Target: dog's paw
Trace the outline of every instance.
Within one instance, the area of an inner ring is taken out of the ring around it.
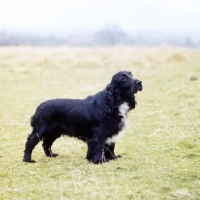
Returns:
[[[109,159],[107,159],[104,157],[102,157],[99,161],[94,163],[95,164],[101,164],[109,162]]]
[[[123,157],[122,155],[116,155],[118,156],[114,155],[109,155],[111,156],[107,156],[106,159],[109,160],[113,160]]]
[[[54,152],[52,157],[56,157],[60,155],[56,153],[55,154]]]
[[[94,164],[102,164],[106,163],[110,161],[109,159],[105,159],[103,160],[102,160],[97,163]]]
[[[29,154],[25,154],[23,158],[23,162],[34,163],[37,161],[31,159],[31,155]]]
[[[118,158],[122,158],[124,156],[120,155],[115,156],[116,160]]]
[[[90,160],[88,161],[94,164],[101,164],[109,162],[109,159],[107,159],[104,157],[103,157],[99,160]]]
[[[25,159],[24,157],[23,162],[33,163],[37,162],[35,160],[27,159]]]
[[[46,154],[47,157],[53,157],[51,158],[55,157],[54,158],[60,155],[56,153],[52,153],[50,154]]]

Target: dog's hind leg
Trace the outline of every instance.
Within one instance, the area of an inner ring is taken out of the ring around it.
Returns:
[[[28,136],[27,141],[25,145],[24,155],[23,160],[25,162],[37,162],[33,160],[31,160],[31,155],[34,148],[39,142],[39,141],[43,139],[43,134],[39,133],[38,133],[33,129],[32,133]]]
[[[60,154],[54,153],[52,152],[51,147],[53,143],[57,138],[58,137],[53,136],[55,137],[44,137],[43,141],[43,145],[42,145],[46,156],[49,157],[56,157]]]
[[[109,160],[113,160],[117,158],[121,157],[121,155],[116,156],[114,152],[115,144],[116,143],[111,143],[109,144],[105,144],[104,152],[105,158]]]

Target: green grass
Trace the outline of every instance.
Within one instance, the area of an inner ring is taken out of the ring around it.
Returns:
[[[69,199],[98,199],[112,199],[116,200],[135,199],[200,199],[200,50],[181,49],[169,47],[145,48],[139,47],[135,48],[127,47],[103,48],[35,47],[0,47],[0,54],[0,188],[0,199],[58,199],[62,200]],[[94,165],[86,161],[86,145],[77,139],[65,137],[58,139],[53,146],[53,150],[61,155],[57,159],[45,158],[40,142],[33,151],[33,159],[37,160],[36,164],[22,163],[24,146],[27,136],[32,131],[29,122],[30,118],[38,104],[45,100],[59,97],[78,98],[83,98],[104,89],[109,82],[113,74],[122,69],[131,70],[135,76],[143,81],[144,90],[137,94],[138,105],[135,110],[129,113],[129,127],[126,133],[116,145],[116,153],[124,155],[120,159],[101,165]]]

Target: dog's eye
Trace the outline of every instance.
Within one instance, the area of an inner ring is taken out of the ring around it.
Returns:
[[[128,78],[126,75],[122,75],[121,81],[126,81]]]

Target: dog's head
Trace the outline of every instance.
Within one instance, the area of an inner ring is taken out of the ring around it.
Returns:
[[[135,94],[143,89],[142,83],[143,82],[133,77],[132,73],[127,71],[121,71],[117,73],[112,77],[112,79],[111,83],[113,83],[115,87],[115,88],[119,89],[122,94],[123,98],[123,100],[129,98],[130,98],[131,95]]]
[[[136,103],[135,99],[135,95],[138,91],[142,91],[143,87],[142,85],[142,81],[139,80],[133,77],[132,73],[127,71],[120,71],[113,76],[111,82],[106,88],[105,105],[107,106],[104,106],[105,116],[111,116],[112,111],[114,106],[113,103],[116,102],[121,102],[119,103],[127,102],[127,103],[129,106],[130,110],[134,108]]]
[[[132,73],[127,71],[120,71],[113,76],[112,79],[111,83],[114,85],[116,98],[120,99],[121,102],[126,102],[129,106],[130,111],[131,109],[135,108],[136,103],[135,99],[135,95],[138,91],[142,91],[143,87],[142,85],[142,81],[139,80],[133,77]]]

